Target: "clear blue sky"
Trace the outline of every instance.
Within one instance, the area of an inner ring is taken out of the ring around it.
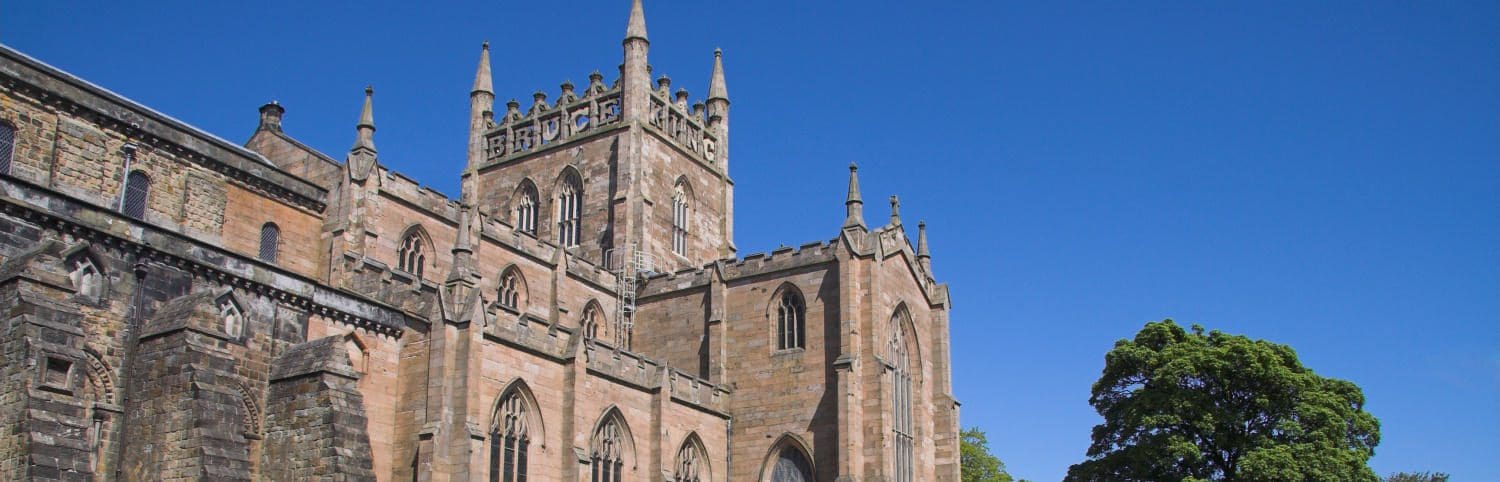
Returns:
[[[901,194],[905,220],[928,220],[936,272],[952,285],[955,377],[965,425],[982,426],[1015,475],[1053,481],[1083,457],[1096,416],[1086,401],[1107,349],[1151,320],[1169,318],[1289,344],[1319,373],[1357,382],[1383,426],[1375,471],[1441,470],[1461,481],[1500,480],[1500,105],[1500,13],[1495,2],[1224,2],[952,3],[919,7],[913,2],[704,2],[647,0],[652,64],[699,99],[705,93],[713,47],[723,47],[732,106],[733,175],[737,182],[737,241],[745,254],[835,236],[842,214],[847,163],[859,161],[869,220],[885,219],[884,196]],[[0,42],[234,141],[252,133],[258,105],[275,98],[287,107],[286,131],[339,159],[352,142],[362,86],[373,83],[381,161],[453,196],[465,153],[467,97],[481,40],[493,41],[496,93],[525,100],[539,87],[554,95],[564,78],[583,83],[592,69],[615,77],[628,1],[490,2],[466,4],[315,2],[7,2],[0,6]]]

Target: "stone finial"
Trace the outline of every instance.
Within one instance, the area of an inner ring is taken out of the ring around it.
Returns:
[[[688,105],[687,101],[690,94],[685,88],[679,88],[675,94],[675,99],[676,103],[679,107],[686,108]]]
[[[281,124],[285,110],[277,101],[273,100],[259,108],[260,118],[258,129],[278,132],[282,130]]]
[[[667,75],[663,75],[657,79],[657,83],[659,91],[664,95],[669,95],[670,92],[671,80]]]
[[[889,200],[891,208],[890,219],[891,225],[901,225],[901,222],[899,212],[900,203],[898,197],[895,195],[891,195]]]
[[[475,93],[487,93],[493,96],[493,89],[489,50],[489,42],[485,41],[482,45],[482,49],[471,95]]]
[[[372,105],[373,91],[373,86],[365,86],[365,97],[357,127],[358,134],[356,143],[354,148],[363,148],[374,151],[373,135],[375,131],[375,126],[373,118],[373,109]]]
[[[722,50],[716,48],[714,52],[714,59],[708,96],[708,100],[723,100],[727,102],[728,98],[727,89],[723,72],[722,57]]]
[[[849,166],[850,176],[849,174],[848,191],[846,202],[846,219],[844,223],[844,228],[855,227],[865,228],[865,222],[862,215],[862,203],[857,175],[857,165],[851,162]]]
[[[633,0],[629,17],[625,39],[627,42],[633,39],[648,40],[642,2],[641,0]]]
[[[925,220],[919,222],[918,226],[919,230],[919,235],[917,243],[917,258],[920,259],[931,258],[928,248]]]

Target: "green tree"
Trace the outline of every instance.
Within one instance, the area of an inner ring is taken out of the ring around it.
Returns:
[[[1450,476],[1448,474],[1439,472],[1435,473],[1431,472],[1413,473],[1402,472],[1391,475],[1385,479],[1385,482],[1448,482]]]
[[[1187,331],[1170,320],[1146,324],[1133,340],[1119,340],[1106,356],[1104,372],[1093,387],[1090,403],[1105,420],[1094,428],[1087,461],[1071,466],[1066,481],[1380,481],[1367,464],[1379,440],[1378,420],[1363,410],[1364,397],[1360,388],[1349,382],[1319,376],[1301,364],[1289,346],[1214,331],[1207,334],[1198,325]]]
[[[976,427],[972,427],[961,431],[961,482],[1014,482],[1013,478],[1005,469],[1004,463],[990,453],[985,433]]]

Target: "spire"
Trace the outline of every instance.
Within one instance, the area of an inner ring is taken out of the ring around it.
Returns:
[[[919,229],[919,235],[917,243],[917,257],[919,260],[929,258],[931,257],[928,248],[926,229],[925,221],[919,221],[918,227]]]
[[[647,40],[647,33],[642,3],[641,0],[633,0],[629,18],[625,40],[627,41],[637,38],[643,40]]]
[[[373,141],[373,137],[375,130],[372,109],[373,86],[366,86],[365,91],[365,97],[359,121],[357,125],[358,134],[356,143],[353,147],[354,149],[363,148],[374,151],[375,147]]]
[[[728,97],[723,70],[722,57],[722,50],[717,48],[714,50],[714,59],[708,96],[709,100],[721,99],[727,101]]]
[[[486,40],[482,45],[482,50],[476,74],[472,91],[474,93],[490,93],[493,97],[493,90],[490,63],[489,44]]]
[[[898,197],[895,195],[890,195],[890,202],[891,209],[890,218],[890,223],[897,226],[901,225],[899,210],[900,203]]]
[[[863,203],[861,198],[857,175],[857,165],[851,162],[849,169],[850,173],[849,178],[847,199],[846,200],[846,219],[844,223],[844,228],[855,227],[865,228],[865,224],[862,214],[862,207]]]

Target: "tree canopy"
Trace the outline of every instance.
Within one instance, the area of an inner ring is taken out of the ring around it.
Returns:
[[[1367,464],[1379,440],[1379,422],[1362,408],[1365,402],[1361,389],[1348,381],[1322,377],[1302,365],[1289,346],[1214,331],[1206,334],[1196,325],[1190,333],[1170,320],[1147,323],[1132,340],[1119,340],[1105,358],[1104,372],[1093,387],[1090,403],[1105,420],[1094,428],[1087,461],[1069,467],[1067,481],[1380,481]]]
[[[1412,473],[1403,472],[1389,475],[1384,482],[1448,482],[1450,476],[1448,474],[1439,472],[1430,472]]]
[[[972,427],[961,431],[961,482],[1014,482],[1012,476],[1006,472],[1004,463],[990,453],[985,433],[976,427]]]

